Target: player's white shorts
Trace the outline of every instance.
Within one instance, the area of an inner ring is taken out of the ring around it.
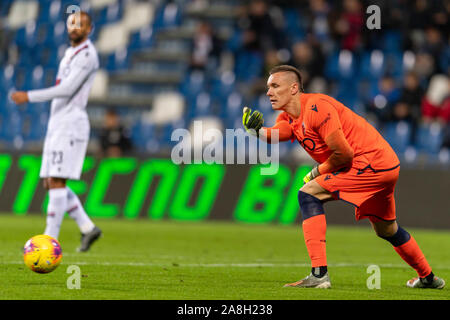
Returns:
[[[55,177],[56,178],[63,178],[75,180],[79,180],[80,178],[88,144],[88,139],[81,139],[73,135],[65,134],[62,135],[56,132],[47,135],[45,139],[40,174],[41,178]]]

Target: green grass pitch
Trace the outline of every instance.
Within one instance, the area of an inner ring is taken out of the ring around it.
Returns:
[[[74,221],[66,217],[61,231],[60,240],[63,250],[62,264],[51,274],[35,274],[22,264],[22,249],[27,239],[34,235],[42,233],[45,226],[45,217],[35,215],[18,217],[11,214],[0,214],[0,276],[1,280],[0,299],[91,299],[226,300],[243,299],[247,300],[330,299],[404,299],[450,299],[448,286],[442,290],[424,290],[407,288],[404,283],[417,274],[395,253],[389,243],[376,237],[366,223],[356,227],[329,226],[327,232],[327,246],[329,269],[332,285],[332,289],[314,289],[282,288],[285,283],[298,280],[309,274],[310,268],[300,226],[256,225],[216,222],[187,222],[136,220],[95,220],[105,235],[86,253],[77,253],[76,249],[79,244],[79,231]],[[420,245],[436,274],[450,282],[450,232],[407,228]],[[379,265],[381,272],[381,289],[368,289],[366,283],[368,278],[367,267],[372,264]],[[78,265],[81,270],[81,289],[67,289],[67,268],[71,265]]]

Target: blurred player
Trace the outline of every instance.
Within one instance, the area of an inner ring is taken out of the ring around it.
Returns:
[[[299,190],[298,198],[303,218],[302,228],[308,253],[312,264],[311,274],[303,279],[285,286],[298,287],[330,288],[331,284],[327,269],[326,250],[326,224],[323,203],[327,201],[342,200],[355,206],[355,214],[356,220],[368,218],[378,236],[390,242],[403,260],[416,270],[418,277],[407,281],[407,286],[414,288],[443,288],[446,282],[435,275],[413,237],[396,222],[394,190],[400,172],[400,162],[394,151],[378,132],[364,119],[331,97],[323,94],[309,94],[303,92],[301,73],[294,67],[283,65],[272,68],[267,83],[268,89],[267,93],[273,109],[283,111],[278,117],[275,126],[271,128],[262,127],[263,119],[260,112],[244,108],[243,123],[245,128],[270,143],[272,130],[278,129],[279,141],[297,140],[318,164],[304,178],[304,186]]]
[[[55,86],[46,89],[14,92],[11,97],[16,104],[42,102],[52,100],[50,117],[44,144],[42,163],[40,173],[40,177],[44,179],[44,187],[49,190],[49,198],[45,234],[53,237],[58,238],[63,217],[66,211],[76,221],[82,234],[80,251],[87,251],[93,242],[100,237],[101,231],[91,220],[87,215],[78,197],[66,184],[67,179],[80,179],[89,138],[90,126],[86,109],[89,94],[99,63],[96,50],[88,37],[92,27],[90,16],[85,12],[78,12],[69,16],[67,22],[68,33],[71,46],[67,49],[63,58],[60,63]]]

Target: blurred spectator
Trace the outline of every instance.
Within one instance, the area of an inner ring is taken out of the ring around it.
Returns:
[[[373,90],[371,96],[371,100],[368,106],[368,112],[374,116],[378,122],[383,122],[387,121],[392,113],[393,106],[399,101],[400,96],[400,92],[396,84],[394,79],[389,75],[384,75],[379,81],[377,86]]]
[[[307,88],[311,82],[315,77],[319,77],[323,75],[323,71],[325,63],[325,60],[319,46],[313,46],[307,42],[298,42],[293,45],[292,52],[292,64],[301,70],[303,78],[304,87]]]
[[[405,75],[403,86],[401,89],[400,98],[398,102],[394,104],[389,116],[386,121],[394,122],[405,121],[409,123],[411,127],[411,134],[410,139],[411,143],[415,143],[416,139],[416,134],[421,115],[421,100],[424,92],[420,85],[417,75],[413,72],[410,72]]]
[[[276,50],[268,50],[265,55],[264,60],[264,64],[263,77],[261,78],[266,79],[269,75],[269,71],[274,67],[280,64],[281,64],[280,56],[278,51]]]
[[[418,76],[421,82],[423,82],[427,83],[430,77],[435,69],[435,62],[433,58],[430,54],[423,52],[416,54],[415,60],[414,69]]]
[[[422,113],[423,119],[425,123],[430,123],[436,121],[444,125],[449,125],[450,121],[450,82],[448,77],[444,75],[436,75],[431,78],[429,86],[425,96],[424,97],[422,103]]]
[[[115,110],[109,109],[105,114],[104,125],[99,135],[102,155],[108,157],[119,157],[128,152],[132,149],[132,145],[129,133],[121,124],[119,116]]]
[[[409,72],[405,77],[403,86],[401,90],[399,101],[394,105],[389,121],[398,121],[405,120],[410,122],[414,126],[418,123],[421,116],[421,112],[420,108],[421,104],[421,100],[424,92],[420,85],[419,80],[417,76],[414,72]]]
[[[250,50],[263,51],[271,49],[283,47],[283,38],[279,28],[277,26],[275,21],[269,12],[268,4],[263,0],[252,0],[242,15],[243,15],[238,22],[240,27],[243,31],[243,45],[244,49]]]
[[[440,30],[440,31],[444,37],[449,34],[448,33],[448,28],[450,21],[449,22],[450,16],[450,1],[446,0],[448,1],[438,1],[434,3],[435,6],[432,11],[432,22],[433,26]]]
[[[422,50],[430,55],[433,59],[433,68],[432,73],[438,73],[446,71],[444,70],[440,70],[439,66],[439,62],[443,51],[445,47],[445,45],[442,39],[442,36],[438,29],[432,27],[426,28],[425,37],[425,41],[423,45]]]
[[[262,76],[256,79],[248,86],[248,90],[241,90],[245,97],[249,99],[258,95],[263,94],[267,91],[267,85],[266,81],[269,76],[269,71],[274,67],[283,63],[280,58],[280,52],[274,49],[269,51],[265,52],[263,65]]]
[[[343,10],[335,19],[331,24],[332,24],[333,31],[336,38],[340,44],[340,49],[346,49],[352,51],[356,51],[361,47],[362,43],[362,33],[364,25],[364,17],[361,4],[359,0],[344,0],[343,5]]]
[[[193,42],[191,61],[191,69],[197,69],[204,70],[207,66],[211,58],[216,59],[217,64],[220,57],[221,49],[221,44],[218,38],[215,34],[211,25],[207,21],[203,21],[198,24],[194,37]]]
[[[441,147],[441,149],[445,149],[450,150],[450,125],[448,125],[444,127],[443,141]]]
[[[7,32],[3,29],[2,23],[2,19],[0,19],[0,64],[3,64],[7,62],[8,60],[8,46],[9,40],[7,36]]]
[[[426,0],[415,0],[413,5],[411,11],[409,22],[410,22],[409,26],[410,30],[418,30],[423,29],[430,25],[431,21],[431,19],[430,10]]]
[[[329,35],[329,31],[328,16],[330,9],[330,7],[326,0],[309,0],[309,7],[301,10],[305,12],[304,14],[307,21],[308,29],[308,33],[315,39],[322,42],[328,39]]]

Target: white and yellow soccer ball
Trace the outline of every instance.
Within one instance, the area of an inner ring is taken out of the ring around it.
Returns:
[[[24,261],[28,268],[37,273],[47,273],[51,272],[57,268],[61,261],[62,257],[62,250],[59,242],[54,238],[50,236],[46,235],[36,235],[28,240],[25,245],[23,255]]]

